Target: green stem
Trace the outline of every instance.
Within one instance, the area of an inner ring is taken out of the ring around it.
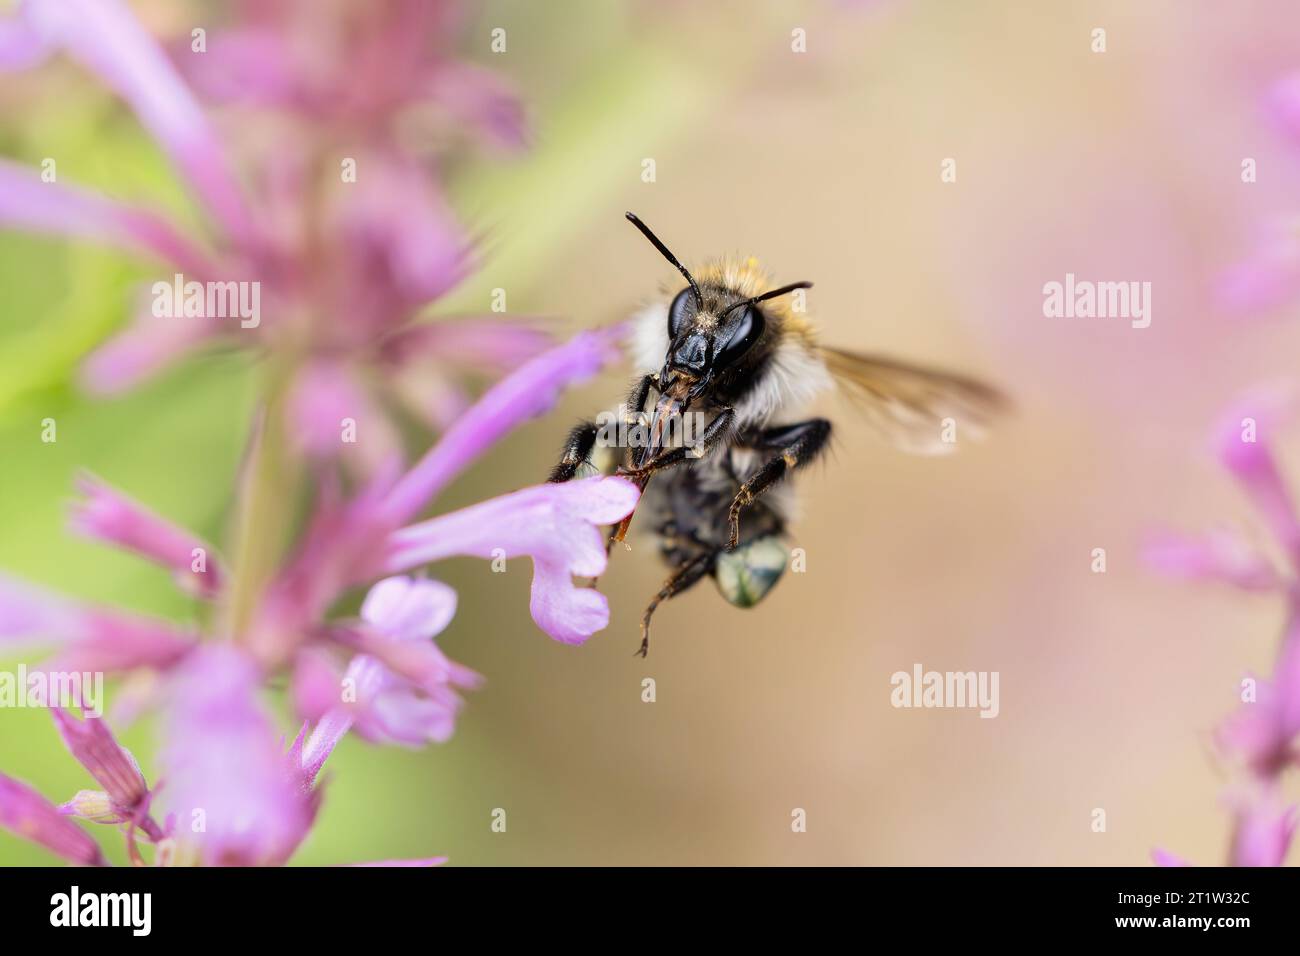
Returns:
[[[294,376],[293,363],[273,362],[268,370],[269,381],[258,417],[253,424],[240,479],[232,535],[232,580],[217,632],[228,639],[245,640],[260,601],[283,556],[292,522],[300,475],[299,463],[292,449],[285,411]]]

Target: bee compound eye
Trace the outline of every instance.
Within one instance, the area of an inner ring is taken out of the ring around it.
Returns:
[[[688,286],[675,296],[670,305],[668,319],[668,331],[670,340],[675,338],[682,328],[695,313],[697,305],[692,291]]]
[[[775,586],[785,569],[789,556],[789,550],[778,535],[771,534],[756,538],[718,556],[714,576],[718,591],[730,603],[738,607],[753,607]]]
[[[718,368],[726,367],[741,357],[763,333],[765,326],[765,319],[762,312],[756,306],[748,305],[739,311],[739,315],[725,343],[720,347],[715,364]]]

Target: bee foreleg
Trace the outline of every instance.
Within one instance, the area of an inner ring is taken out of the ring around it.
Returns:
[[[660,603],[686,590],[695,584],[708,572],[717,556],[718,551],[709,551],[689,560],[680,566],[667,580],[645,610],[641,624],[642,642],[635,654],[645,658],[648,652],[649,638],[649,626],[652,615]]]
[[[552,470],[547,480],[552,483],[561,483],[571,480],[582,465],[589,463],[590,454],[598,438],[598,426],[593,422],[582,422],[573,428],[566,440],[563,455],[560,461]]]
[[[778,453],[742,484],[731,505],[729,512],[730,533],[727,550],[735,549],[739,540],[739,522],[742,511],[753,503],[757,498],[791,471],[808,463],[826,446],[831,433],[831,423],[824,419],[812,419],[801,423],[779,426],[743,435],[737,442],[751,448],[766,450],[777,449]]]
[[[656,380],[656,376],[648,374],[640,379],[629,395],[627,402],[627,413],[640,415],[644,410],[646,401],[653,385]]]
[[[682,462],[702,458],[718,445],[727,441],[730,436],[735,417],[735,410],[729,406],[723,408],[719,413],[705,428],[700,436],[700,440],[693,445],[685,445],[673,447],[661,452],[652,459],[639,467],[630,469],[624,469],[619,473],[635,479],[647,478],[654,473]]]

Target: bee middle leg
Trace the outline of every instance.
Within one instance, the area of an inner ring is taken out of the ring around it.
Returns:
[[[739,540],[739,521],[742,511],[789,472],[808,463],[827,445],[831,432],[831,422],[818,418],[795,424],[778,426],[740,436],[737,442],[756,449],[767,450],[776,449],[779,453],[743,483],[734,498],[729,511],[730,533],[727,550],[735,549]]]
[[[586,421],[580,423],[573,428],[566,440],[561,460],[552,470],[547,480],[550,484],[568,482],[584,464],[589,464],[591,452],[595,445],[599,430],[595,422]]]
[[[703,553],[685,562],[669,577],[645,610],[641,624],[642,642],[635,654],[645,658],[648,653],[650,620],[659,604],[688,589],[706,575],[713,565],[718,552],[715,550]]]

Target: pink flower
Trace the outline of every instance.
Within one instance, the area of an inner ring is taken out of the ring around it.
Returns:
[[[1238,866],[1281,865],[1296,825],[1294,808],[1281,808],[1274,796],[1282,777],[1296,759],[1295,741],[1300,732],[1300,519],[1273,450],[1282,426],[1289,421],[1295,407],[1292,389],[1273,386],[1255,389],[1233,404],[1214,429],[1213,447],[1225,468],[1233,475],[1283,550],[1288,564],[1283,573],[1235,536],[1224,533],[1198,540],[1162,535],[1147,546],[1147,560],[1160,571],[1188,579],[1219,579],[1248,590],[1271,591],[1287,599],[1288,618],[1272,679],[1253,679],[1238,709],[1215,730],[1215,742],[1221,754],[1240,772],[1251,797],[1234,797],[1235,826],[1230,861]]]
[[[88,716],[79,721],[63,709],[54,709],[53,715],[63,741],[69,751],[104,789],[107,807],[99,812],[117,818],[111,822],[138,820],[155,840],[162,836],[147,815],[149,791],[144,775],[134,757],[117,743],[103,718]],[[76,815],[88,815],[78,811],[91,802],[86,796],[95,792],[84,791],[63,809]]]
[[[395,532],[391,537],[385,566],[391,571],[400,571],[456,555],[512,558],[527,555],[533,559],[534,572],[530,610],[537,625],[555,639],[565,643],[580,643],[608,624],[609,613],[606,598],[594,589],[574,587],[572,576],[595,577],[604,572],[607,558],[602,525],[615,524],[632,511],[639,495],[635,485],[623,479],[594,477],[561,484],[541,485],[472,506]]]
[[[481,682],[479,675],[448,660],[431,640],[451,623],[456,607],[455,591],[438,581],[393,577],[380,581],[369,591],[361,610],[363,625],[342,638],[371,651],[353,656],[341,680],[328,662],[309,652],[303,655],[295,672],[295,692],[300,715],[320,721],[317,732],[324,728],[353,729],[366,740],[416,746],[450,738],[462,701],[455,688],[476,688]]]

